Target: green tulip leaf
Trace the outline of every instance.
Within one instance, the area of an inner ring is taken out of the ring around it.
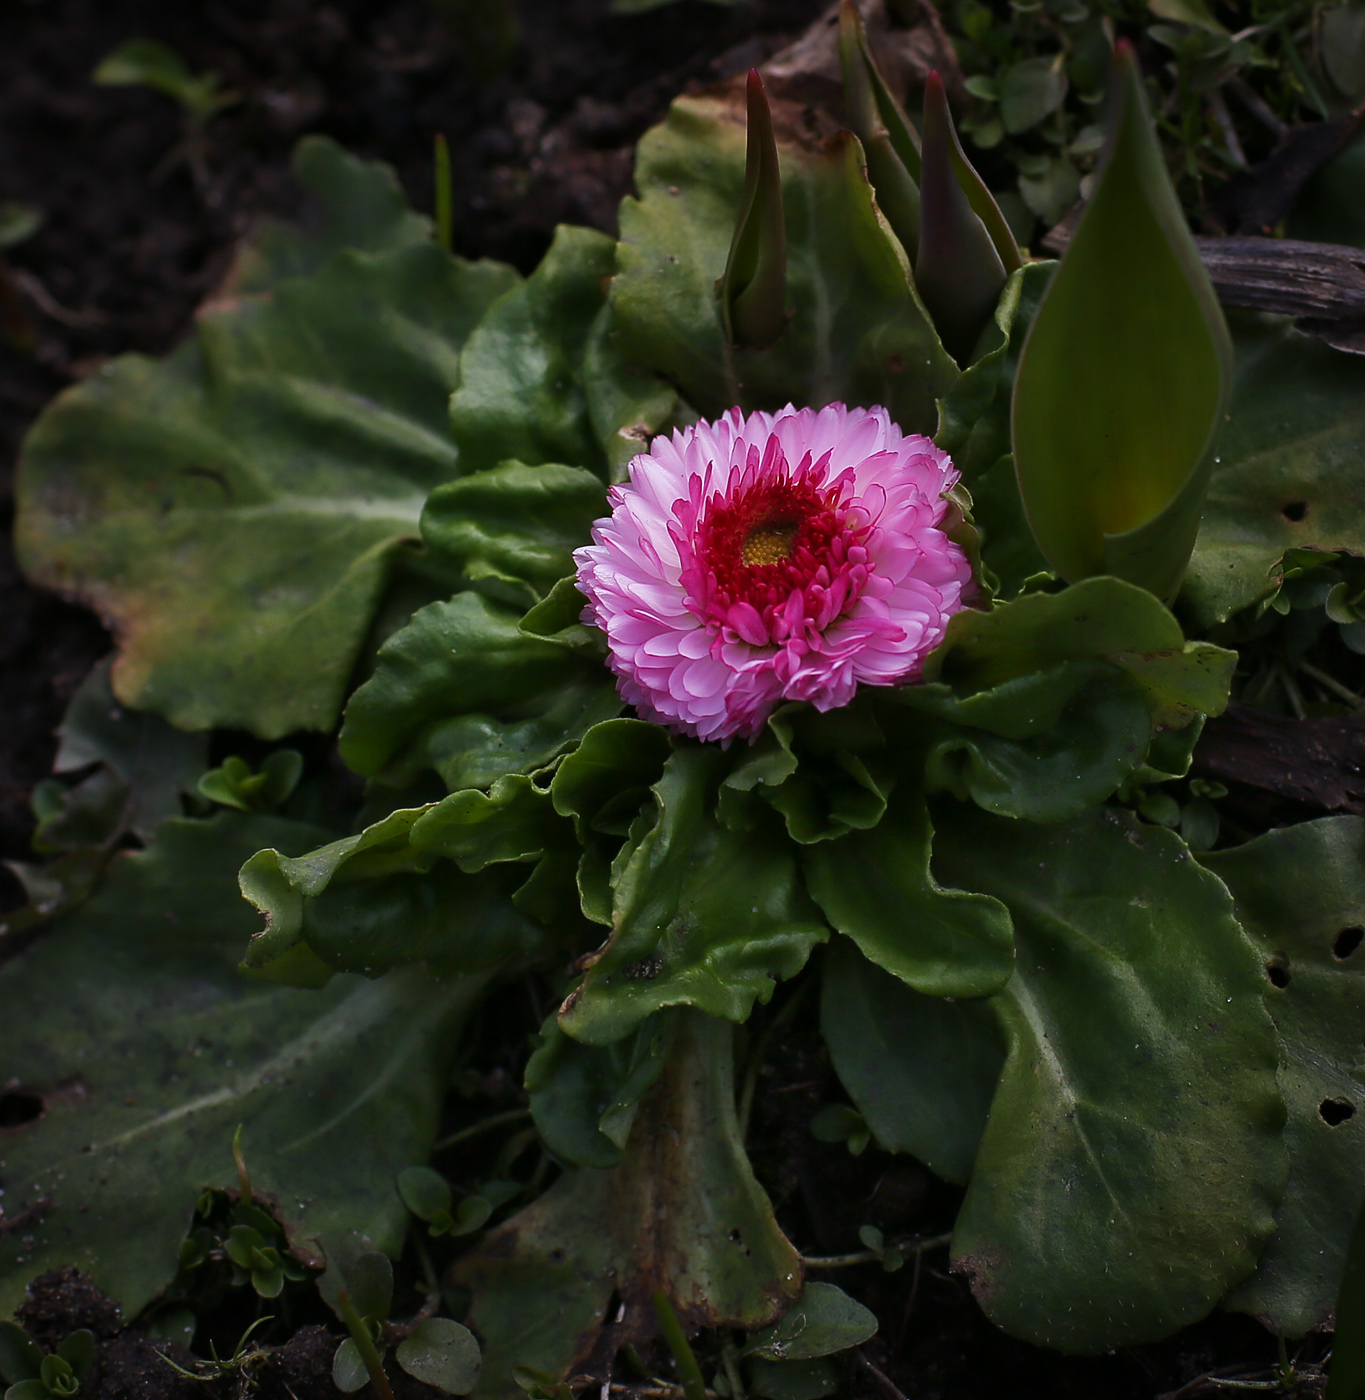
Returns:
[[[1014,384],[1013,433],[1015,464],[1027,519],[1045,558],[1069,582],[1099,574],[1117,574],[1167,599],[1176,592],[1193,547],[1211,470],[1214,438],[1223,421],[1231,372],[1231,347],[1226,326],[1171,185],[1146,106],[1140,73],[1130,48],[1120,44],[1116,60],[1116,114],[1109,151],[1089,203],[1029,330]]]
[[[607,943],[591,956],[583,983],[566,999],[559,1023],[574,1038],[599,1045],[624,1037],[649,1014],[666,1006],[693,1005],[713,1016],[745,1020],[756,1000],[768,1001],[778,980],[793,976],[802,968],[813,946],[828,937],[828,927],[804,888],[796,852],[773,822],[739,834],[726,828],[713,816],[718,787],[729,765],[728,755],[715,746],[689,745],[673,752],[653,789],[657,811],[638,818],[613,868],[612,933]]]
[[[539,769],[599,721],[619,712],[622,704],[600,661],[520,630],[516,611],[471,591],[421,609],[380,648],[373,675],[350,697],[339,742],[340,754],[352,769],[397,788],[412,782],[424,768],[434,768],[452,790],[487,786],[502,774]]]
[[[267,291],[225,295],[201,311],[194,340],[160,363],[129,354],[60,396],[36,423],[25,445],[18,489],[17,549],[31,579],[95,607],[120,639],[112,685],[121,702],[157,712],[185,729],[235,725],[272,739],[299,728],[331,728],[398,550],[414,538],[426,494],[459,470],[446,409],[461,345],[491,302],[517,280],[509,268],[454,259],[431,243],[411,243],[376,252],[343,249],[310,275],[284,278]]]
[[[408,1219],[393,1183],[395,1171],[427,1154],[434,1139],[452,1037],[487,979],[439,980],[415,967],[376,982],[339,977],[325,991],[293,991],[251,982],[237,968],[254,916],[235,891],[235,868],[262,843],[299,852],[325,834],[298,823],[225,811],[206,821],[169,820],[150,849],[120,856],[97,895],[0,968],[0,1001],[27,1009],[0,1022],[0,1059],[12,1077],[44,1102],[43,1116],[6,1135],[7,1213],[46,1201],[35,1226],[0,1237],[0,1314],[19,1305],[30,1277],[74,1263],[132,1317],[171,1282],[196,1200],[206,1187],[236,1187],[232,1131],[245,1124],[245,1150],[257,1194],[273,1202],[295,1256],[315,1267],[357,1242],[397,1253]]]
[[[466,1395],[474,1388],[480,1372],[481,1358],[477,1341],[468,1329],[451,1319],[436,1317],[420,1321],[396,1348],[396,1359],[402,1368],[417,1379],[449,1394]]]
[[[589,334],[605,302],[605,284],[615,271],[614,242],[596,230],[560,225],[549,250],[528,279],[504,293],[473,331],[459,359],[458,387],[450,400],[450,414],[461,473],[482,472],[512,458],[528,464],[565,463],[603,473],[605,462],[590,419],[583,383],[583,362]]]
[[[1092,1352],[1167,1336],[1204,1316],[1228,1289],[1250,1273],[1268,1237],[1285,1178],[1284,1107],[1275,1079],[1277,1052],[1260,955],[1237,923],[1226,887],[1198,866],[1175,834],[1103,809],[1064,825],[1041,826],[989,817],[966,805],[935,805],[934,867],[938,878],[992,895],[1011,911],[1017,946],[1016,974],[993,1003],[1008,1050],[954,1236],[953,1256],[989,1317],[1011,1334],[1068,1352]]]
[[[606,1046],[585,1045],[568,1037],[552,1016],[541,1029],[539,1044],[527,1064],[525,1082],[532,1114],[543,1141],[557,1157],[572,1165],[606,1168],[619,1164],[641,1098],[657,1080],[670,1051],[677,1028],[677,1012],[667,1010],[643,1021],[630,1036]]]
[[[899,794],[883,820],[871,830],[852,832],[839,840],[812,846],[805,854],[807,886],[835,930],[848,935],[868,959],[926,996],[979,997],[999,990],[1012,974],[1013,940],[1009,913],[992,897],[939,886],[930,871],[932,827],[921,797]]]
[[[912,285],[904,252],[874,203],[857,139],[847,134],[824,144],[806,138],[795,110],[783,102],[772,103],[786,219],[788,326],[769,351],[729,347],[714,283],[723,273],[745,185],[745,121],[738,94],[731,97],[684,97],[675,101],[665,122],[645,135],[637,151],[637,198],[624,201],[611,302],[617,346],[629,361],[667,377],[699,412],[712,417],[733,406],[778,408],[790,401],[819,407],[832,401],[884,405],[906,432],[933,432],[935,399],[956,381],[958,369],[941,345]]]
[[[745,1154],[735,1114],[733,1026],[693,1011],[678,1012],[675,1039],[661,1076],[638,1106],[622,1160],[614,1169],[573,1168],[527,1208],[489,1233],[453,1267],[452,1279],[474,1294],[468,1322],[484,1341],[484,1370],[474,1394],[480,1400],[505,1400],[513,1366],[533,1368],[563,1379],[591,1350],[602,1325],[616,1319],[605,1312],[613,1293],[624,1307],[625,1324],[612,1332],[613,1346],[642,1343],[652,1332],[654,1289],[665,1292],[688,1329],[710,1326],[756,1330],[783,1316],[802,1291],[801,1258],[781,1233]]]
[[[1178,607],[1194,628],[1205,629],[1277,591],[1276,566],[1289,549],[1312,549],[1365,555],[1365,529],[1360,504],[1365,487],[1365,363],[1294,331],[1286,322],[1239,325],[1236,341],[1237,361],[1230,424],[1219,446],[1204,519]]]
[[[1293,1337],[1330,1323],[1345,1265],[1350,1223],[1365,1202],[1365,1070],[1360,1055],[1361,1027],[1365,1022],[1365,952],[1360,937],[1365,920],[1365,820],[1336,816],[1272,831],[1239,847],[1199,857],[1231,888],[1239,916],[1259,947],[1267,969],[1276,968],[1286,983],[1268,990],[1270,1006],[1283,1047],[1279,1078],[1289,1114],[1284,1136],[1290,1157],[1290,1178],[1276,1228],[1255,1274],[1232,1294],[1227,1306],[1266,1318],[1277,1331]]]
[[[825,956],[820,1025],[837,1074],[878,1143],[886,1150],[913,1154],[944,1179],[963,1185],[968,1181],[1004,1061],[1004,1048],[988,1002],[926,997],[869,961],[848,940],[838,939]]]
[[[432,554],[471,587],[524,609],[535,605],[565,576],[574,573],[572,550],[589,542],[592,523],[607,512],[605,488],[597,477],[582,468],[549,464],[529,466],[517,461],[510,461],[435,488],[422,513],[421,532]]]

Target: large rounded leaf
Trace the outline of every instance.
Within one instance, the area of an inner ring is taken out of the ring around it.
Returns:
[[[1165,1336],[1205,1315],[1251,1269],[1274,1227],[1273,1211],[1285,1182],[1284,1106],[1276,1084],[1277,1043],[1266,1007],[1262,960],[1235,918],[1228,890],[1194,862],[1176,835],[1106,810],[1053,828],[987,817],[969,806],[936,807],[935,868],[940,878],[993,895],[1011,910],[1018,950],[1015,975],[995,1004],[1007,1046],[1006,1061],[954,1235],[953,1254],[989,1317],[1009,1332],[1065,1351],[1090,1352]]]
[[[1339,816],[1272,831],[1240,847],[1200,858],[1231,888],[1239,915],[1259,945],[1268,968],[1277,969],[1277,985],[1269,992],[1270,1006],[1284,1049],[1279,1078],[1289,1113],[1285,1134],[1292,1171],[1276,1229],[1256,1273],[1232,1295],[1228,1305],[1269,1319],[1275,1329],[1293,1337],[1329,1323],[1342,1278],[1351,1223],[1365,1198],[1365,1070],[1360,1052],[1365,1020],[1365,821]]]
[[[58,397],[29,434],[20,470],[17,545],[22,565],[35,581],[94,606],[120,639],[112,683],[119,698],[190,729],[229,724],[269,737],[332,725],[400,541],[415,539],[422,504],[431,489],[458,471],[447,411],[461,345],[490,303],[517,280],[510,268],[455,259],[430,243],[405,243],[374,252],[340,250],[315,273],[284,277],[269,290],[227,296],[203,309],[194,340],[162,362],[127,355]]]

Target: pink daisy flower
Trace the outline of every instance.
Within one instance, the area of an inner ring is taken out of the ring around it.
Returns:
[[[952,507],[944,496],[960,478],[949,457],[921,435],[905,436],[883,408],[853,409],[834,403],[821,410],[787,408],[776,414],[738,410],[657,439],[629,466],[629,481],[610,492],[611,515],[595,523],[592,544],[575,551],[579,586],[589,600],[582,619],[604,630],[620,694],[643,717],[706,741],[756,736],[773,710],[784,701],[806,701],[823,711],[849,703],[859,685],[890,685],[914,679],[972,584],[970,562],[942,528]]]

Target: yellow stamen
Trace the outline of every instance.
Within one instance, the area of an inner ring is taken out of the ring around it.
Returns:
[[[744,565],[752,567],[775,564],[790,558],[796,529],[796,524],[779,523],[760,526],[749,533],[742,546],[742,557]]]

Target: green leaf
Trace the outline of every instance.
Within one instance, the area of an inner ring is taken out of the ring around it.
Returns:
[[[756,1000],[768,1000],[778,980],[796,975],[813,946],[829,936],[824,920],[804,889],[795,850],[772,822],[740,834],[724,828],[713,815],[718,786],[730,764],[726,754],[714,746],[690,744],[672,753],[654,790],[658,815],[638,825],[614,865],[612,935],[592,958],[581,987],[571,993],[560,1013],[560,1023],[572,1037],[597,1045],[620,1039],[657,1008],[685,1004],[737,1021],[745,1019]]]
[[[265,916],[267,926],[252,937],[242,965],[269,979],[305,986],[321,986],[334,970],[377,976],[395,967],[423,961],[462,973],[479,973],[511,963],[543,948],[546,934],[513,906],[510,896],[527,878],[517,867],[467,875],[454,862],[440,859],[440,847],[450,834],[438,817],[430,845],[416,835],[421,820],[441,807],[441,803],[396,811],[359,833],[293,859],[275,849],[259,850],[240,870],[241,891]]]
[[[596,723],[620,711],[621,703],[600,662],[520,631],[515,611],[468,591],[423,608],[380,648],[373,674],[349,700],[338,747],[344,760],[356,771],[398,788],[411,782],[426,767],[434,768],[452,790],[487,786],[503,774],[533,770],[544,765]]]
[[[1236,340],[1237,362],[1230,422],[1215,462],[1204,520],[1178,606],[1194,628],[1205,629],[1273,593],[1278,586],[1274,567],[1288,549],[1342,550],[1365,556],[1365,528],[1357,500],[1365,480],[1365,366],[1357,356],[1342,354],[1282,323],[1240,324]]]
[[[705,1326],[758,1329],[786,1311],[801,1290],[801,1259],[781,1233],[743,1150],[735,1114],[733,1026],[693,1011],[678,1016],[677,1038],[662,1076],[639,1106],[621,1164],[608,1172],[583,1167],[566,1172],[534,1203],[493,1231],[456,1263],[452,1278],[474,1294],[468,1322],[484,1341],[484,1370],[474,1394],[482,1400],[504,1400],[513,1366],[531,1367],[561,1379],[592,1350],[613,1292],[625,1307],[627,1324],[612,1330],[613,1346],[641,1343],[650,1332],[653,1290],[662,1288],[689,1329]]]
[[[45,1100],[43,1117],[9,1135],[5,1145],[10,1213],[46,1199],[39,1225],[0,1237],[0,1315],[18,1305],[29,1277],[74,1261],[132,1317],[172,1280],[194,1203],[205,1187],[237,1185],[230,1143],[235,1125],[251,1124],[251,1173],[257,1191],[273,1199],[294,1254],[315,1266],[359,1236],[396,1253],[407,1229],[407,1214],[393,1186],[394,1172],[430,1151],[453,1036],[487,979],[438,980],[416,967],[377,982],[339,977],[323,992],[297,992],[250,982],[238,970],[239,951],[253,927],[252,911],[235,893],[235,867],[263,842],[298,852],[326,833],[281,819],[224,812],[207,821],[169,820],[150,849],[121,856],[94,898],[0,968],[0,1001],[28,1012],[0,1021],[0,1060],[14,1079]]]
[[[968,364],[981,333],[991,319],[1006,283],[1006,268],[986,226],[973,209],[958,177],[957,165],[967,165],[959,143],[941,78],[933,71],[926,82],[921,176],[920,237],[915,266],[915,282],[944,344],[960,365]]]
[[[748,1364],[749,1394],[759,1400],[818,1400],[838,1393],[843,1381],[843,1369],[826,1358],[804,1362],[777,1362],[755,1357]]]
[[[1226,704],[1236,654],[1204,642],[1186,642],[1177,620],[1144,589],[1114,578],[1099,576],[1055,594],[1030,594],[994,607],[989,613],[965,609],[952,619],[947,639],[926,668],[926,679],[937,679],[936,672],[966,696],[1071,660],[1105,660],[1123,670],[1143,691],[1155,724],[1181,729],[1199,714],[1220,714]]]
[[[1009,978],[1013,964],[1013,940],[1009,914],[994,898],[938,886],[929,869],[932,827],[921,797],[898,795],[886,816],[875,828],[812,847],[805,852],[806,882],[834,929],[849,936],[870,960],[927,996],[976,997],[998,991]]]
[[[860,1345],[876,1334],[879,1326],[873,1313],[833,1284],[812,1282],[807,1284],[801,1296],[780,1321],[748,1338],[744,1352],[762,1359],[796,1361],[817,1359]]]
[[[1080,223],[1029,330],[1015,381],[1013,416],[1015,466],[1030,526],[1049,563],[1069,581],[1107,572],[1139,584],[1165,599],[1176,592],[1190,555],[1207,491],[1214,438],[1224,419],[1232,351],[1221,312],[1173,192],[1145,103],[1140,74],[1130,48],[1120,44],[1116,61],[1117,98],[1110,151]]]
[[[1001,74],[998,85],[1000,114],[1006,133],[1016,135],[1036,126],[1059,107],[1065,99],[1068,88],[1062,53],[1027,58],[1013,64]]]
[[[658,1079],[671,1048],[677,1025],[676,1012],[666,1011],[646,1019],[628,1036],[607,1046],[584,1045],[566,1035],[553,1015],[541,1029],[539,1044],[526,1065],[525,1084],[534,1121],[544,1143],[560,1159],[574,1165],[601,1168],[615,1167],[621,1160],[640,1099]]]
[[[1360,1400],[1365,1394],[1365,1207],[1358,1215],[1349,1246],[1341,1289],[1336,1309],[1332,1361],[1326,1400]]]
[[[0,1377],[12,1385],[38,1377],[44,1354],[41,1347],[16,1323],[7,1320],[0,1322]]]
[[[353,1339],[347,1337],[340,1343],[333,1358],[332,1371],[332,1379],[337,1388],[345,1393],[352,1393],[361,1389],[369,1382],[369,1375],[359,1350]]]
[[[460,473],[482,472],[512,458],[528,464],[565,463],[602,472],[606,463],[594,436],[582,382],[585,349],[592,326],[605,301],[605,284],[615,271],[613,241],[593,229],[559,225],[548,252],[529,278],[504,293],[473,331],[459,359],[458,386],[450,402],[451,425],[458,448]]]
[[[393,1269],[389,1258],[379,1250],[368,1250],[341,1267],[341,1278],[356,1310],[364,1320],[377,1322],[387,1319],[392,1306],[393,1288]]]
[[[574,573],[572,550],[589,542],[592,523],[607,512],[606,492],[599,478],[582,468],[549,464],[531,466],[511,460],[436,488],[428,499],[422,514],[422,535],[433,555],[471,587],[524,609],[537,603],[563,578]]]
[[[820,1024],[835,1070],[880,1145],[888,1151],[912,1153],[940,1176],[957,1184],[968,1181],[1004,1060],[1004,1048],[987,1003],[925,997],[867,960],[849,941],[836,940],[825,957]]]
[[[727,343],[761,350],[769,347],[786,329],[787,250],[780,170],[771,111],[758,69],[750,69],[746,85],[746,154],[744,191],[724,272],[716,285]]]
[[[59,1344],[57,1350],[59,1356],[67,1363],[78,1380],[83,1381],[92,1367],[95,1357],[95,1341],[93,1333],[88,1329],[82,1328],[69,1333]]]
[[[50,1400],[50,1392],[45,1382],[38,1378],[33,1378],[18,1383],[9,1387],[5,1392],[4,1400]]]
[[[219,107],[236,99],[229,94],[218,94],[218,77],[210,72],[195,78],[178,55],[162,42],[151,39],[130,39],[114,49],[98,64],[91,77],[96,84],[110,86],[147,86],[179,102],[197,117],[203,118]]]
[[[1205,0],[1148,0],[1148,9],[1154,14],[1161,18],[1192,26],[1213,34],[1226,36],[1229,32],[1211,13]]]
[[[906,432],[932,432],[935,398],[955,381],[958,369],[941,346],[911,285],[903,251],[872,200],[860,147],[850,134],[819,144],[807,143],[781,103],[774,109],[788,244],[787,299],[792,318],[781,338],[769,351],[729,349],[713,284],[723,270],[744,187],[744,130],[736,99],[683,97],[675,102],[665,123],[646,134],[637,151],[636,185],[641,197],[624,201],[611,304],[618,347],[629,361],[668,377],[699,412],[712,417],[735,405],[777,408],[789,401],[818,406],[834,401],[883,404]]]
[[[452,1193],[448,1182],[439,1173],[428,1167],[411,1166],[399,1173],[396,1182],[399,1193],[408,1209],[419,1218],[429,1222],[442,1213],[449,1213],[452,1202]]]
[[[2,201],[0,205],[0,252],[19,245],[34,235],[44,222],[43,212],[36,206],[16,201]]]
[[[418,1380],[451,1394],[467,1395],[477,1383],[481,1365],[480,1348],[469,1330],[453,1320],[438,1317],[422,1320],[399,1344],[395,1354],[399,1365]]]
[[[243,811],[271,811],[288,799],[303,773],[303,757],[296,749],[281,749],[267,756],[259,773],[254,773],[246,761],[237,756],[229,756],[220,767],[202,774],[197,785],[198,794],[212,801]]]
[[[229,289],[238,294],[268,291],[285,278],[312,276],[346,247],[375,254],[431,241],[431,220],[413,211],[391,166],[353,156],[328,137],[311,133],[297,142],[290,162],[293,175],[310,197],[312,207],[306,229],[271,219],[263,220],[251,242],[240,254],[229,278]],[[518,280],[515,274],[506,272],[510,284]]]
[[[446,412],[460,346],[486,308],[515,278],[499,265],[455,260],[430,243],[373,253],[342,250],[312,276],[284,279],[267,295],[229,296],[201,311],[195,339],[161,363],[126,355],[60,397],[38,420],[27,441],[20,474],[17,543],[23,567],[34,581],[92,605],[121,638],[112,684],[122,702],[158,712],[185,729],[236,725],[272,739],[297,728],[331,728],[399,546],[413,539],[425,495],[458,470]]]
[[[1260,958],[1235,919],[1228,891],[1194,862],[1176,835],[1106,810],[1057,827],[1009,822],[949,803],[935,806],[935,866],[940,878],[996,896],[1012,914],[1018,951],[1015,976],[994,1003],[1007,1047],[1006,1061],[954,1234],[953,1256],[989,1317],[1011,1334],[1068,1352],[1091,1352],[1161,1337],[1204,1316],[1231,1286],[1249,1273],[1269,1235],[1284,1180],[1283,1103],[1274,1080],[1277,1051]]]
[[[1276,1330],[1293,1337],[1330,1323],[1345,1265],[1349,1225],[1365,1201],[1365,1074],[1360,1055],[1361,1026],[1365,1021],[1365,951],[1358,936],[1365,921],[1365,823],[1354,817],[1333,817],[1272,831],[1239,847],[1199,857],[1231,889],[1239,915],[1256,942],[1266,965],[1280,968],[1289,981],[1267,992],[1283,1050],[1278,1079],[1289,1111],[1284,1135],[1290,1158],[1290,1178],[1276,1228],[1255,1274],[1233,1293],[1227,1306],[1267,1318]]]

